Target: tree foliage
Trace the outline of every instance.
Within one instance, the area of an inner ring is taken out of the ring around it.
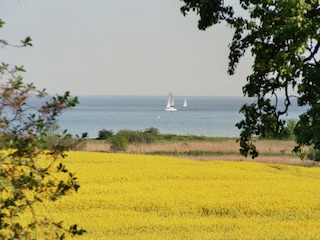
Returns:
[[[252,73],[247,77],[247,83],[243,88],[244,95],[256,99],[253,103],[244,105],[240,110],[246,118],[235,125],[241,130],[240,139],[240,152],[246,157],[249,153],[253,158],[258,156],[258,152],[252,140],[254,136],[262,136],[270,134],[278,135],[283,133],[285,122],[282,117],[287,114],[293,101],[296,100],[299,106],[307,106],[308,110],[301,115],[294,131],[297,143],[296,152],[300,152],[303,145],[314,145],[315,149],[320,149],[320,66],[319,62],[320,34],[320,4],[318,0],[239,0],[239,6],[244,16],[235,15],[237,8],[225,5],[223,0],[208,1],[204,0],[181,0],[185,3],[181,10],[185,16],[189,11],[195,11],[200,17],[198,27],[203,30],[217,23],[225,22],[234,30],[233,39],[229,46],[230,51],[229,56],[228,74],[234,74],[238,63],[248,50],[253,57]]]
[[[101,140],[106,140],[111,138],[114,134],[112,130],[110,130],[102,129],[104,130],[100,130],[98,136],[98,138],[96,139]]]
[[[160,137],[159,129],[152,127],[148,128],[143,131],[130,130],[126,130],[124,129],[119,131],[114,135],[110,137],[111,141],[109,142],[111,143],[110,150],[114,152],[126,151],[128,147],[129,144],[139,144],[143,143],[146,144],[150,144],[155,141]],[[101,130],[104,131],[106,130]]]
[[[23,66],[15,66],[10,64],[2,63],[0,67],[0,75],[2,82],[0,86],[0,142],[1,146],[0,157],[0,239],[63,239],[66,234],[76,235],[82,234],[86,231],[78,228],[77,223],[66,229],[62,223],[50,218],[50,214],[45,211],[46,202],[56,201],[70,192],[78,190],[80,186],[74,173],[70,172],[61,161],[65,156],[65,151],[69,148],[59,141],[49,149],[45,149],[46,143],[46,138],[57,118],[66,109],[76,106],[78,100],[67,92],[62,95],[50,96],[43,90],[39,90],[31,83],[24,82],[22,76],[24,70]],[[30,37],[28,37],[18,45],[13,45],[4,40],[0,40],[2,47],[12,46],[17,47],[32,46]],[[65,132],[58,137],[63,140],[69,136]],[[0,28],[5,23],[0,20]]]

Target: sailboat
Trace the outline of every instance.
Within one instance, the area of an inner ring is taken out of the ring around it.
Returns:
[[[188,100],[184,99],[183,107],[186,108],[187,106],[187,101]]]
[[[171,93],[172,92],[169,92],[168,101],[165,109],[163,110],[167,111],[171,111],[170,112],[174,111],[178,111],[177,110],[175,107],[174,99]]]

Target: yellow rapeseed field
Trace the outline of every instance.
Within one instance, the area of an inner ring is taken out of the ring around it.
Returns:
[[[86,234],[78,239],[261,239],[320,239],[320,168],[310,168],[294,166],[245,162],[215,161],[197,161],[170,157],[84,152],[70,152],[65,160],[67,167],[75,173],[79,179],[81,187],[78,194],[74,194],[52,204],[48,207],[53,217],[64,220],[66,224],[76,223],[87,230]]]

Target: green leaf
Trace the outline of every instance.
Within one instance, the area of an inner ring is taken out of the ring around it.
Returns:
[[[31,36],[30,38],[29,36],[24,39],[26,40],[21,41],[23,44],[23,46],[32,46],[31,40],[32,42]]]

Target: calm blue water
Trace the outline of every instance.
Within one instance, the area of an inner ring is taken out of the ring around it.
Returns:
[[[104,129],[111,130],[115,133],[120,130],[124,129],[133,130],[144,130],[151,127],[159,129],[160,133],[166,133],[182,135],[189,135],[225,137],[234,137],[238,136],[240,131],[235,126],[236,123],[243,119],[243,115],[239,114],[239,110],[244,103],[249,101],[242,97],[187,97],[188,105],[187,109],[182,107],[183,101],[185,97],[175,97],[175,102],[178,112],[167,112],[163,110],[166,106],[167,96],[161,97],[115,96],[80,96],[79,99],[80,104],[75,108],[64,113],[59,119],[58,123],[61,129],[68,129],[68,132],[74,135],[87,132],[90,138],[96,138],[100,130]],[[301,109],[294,107],[286,118],[297,118],[301,113]]]

